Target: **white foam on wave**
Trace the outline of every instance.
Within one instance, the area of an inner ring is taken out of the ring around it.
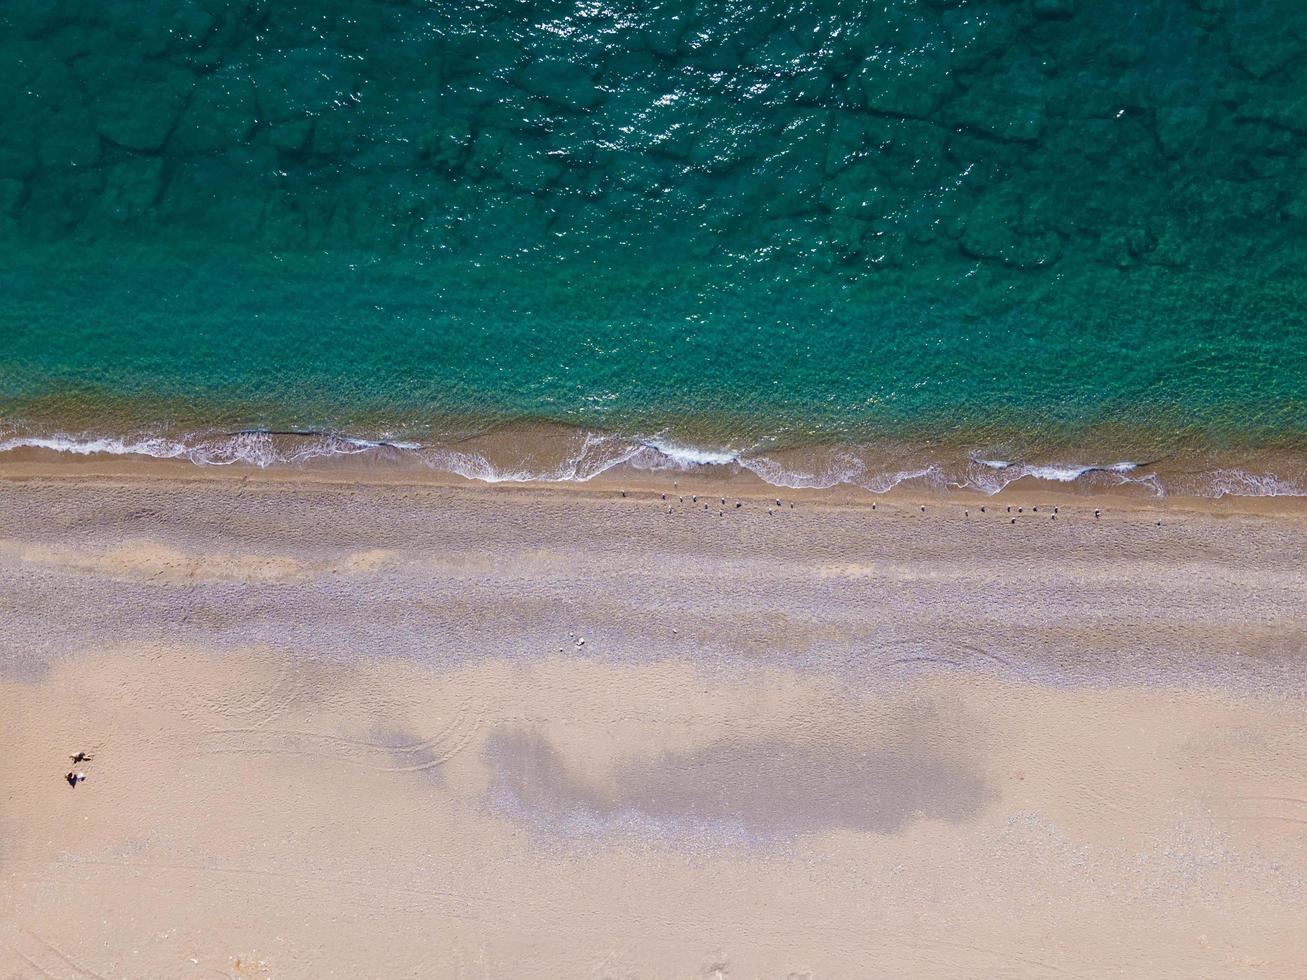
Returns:
[[[40,449],[76,455],[143,455],[162,459],[175,458],[186,454],[186,445],[162,438],[147,438],[135,440],[119,438],[78,438],[62,435],[48,436],[15,436],[0,440],[0,453],[29,448]]]
[[[1155,485],[1160,495],[1161,489],[1154,475],[1137,479],[1129,475],[1139,469],[1139,463],[1125,461],[1109,464],[1033,464],[972,457],[969,471],[963,481],[953,484],[959,488],[974,489],[992,496],[1020,479],[1031,478],[1053,482],[1068,483],[1096,474],[1106,474],[1117,478],[1117,483],[1137,483]]]
[[[903,483],[915,480],[922,480],[930,487],[939,487],[945,480],[944,472],[936,466],[932,465],[923,468],[913,469],[879,474],[872,479],[858,484],[865,489],[878,494],[886,493]]]
[[[1224,496],[1271,497],[1298,497],[1307,496],[1307,487],[1270,473],[1256,474],[1240,469],[1219,469],[1205,475],[1208,493],[1217,498]]]
[[[1036,478],[1058,482],[1071,482],[1085,475],[1096,472],[1113,473],[1128,473],[1137,468],[1137,464],[1130,462],[1122,462],[1108,465],[1059,466],[1055,465],[1031,465],[1024,467],[1025,474]]]
[[[846,484],[880,495],[913,480],[934,487],[954,486],[994,495],[1018,480],[1029,478],[1066,483],[1100,474],[1114,484],[1144,486],[1160,497],[1170,492],[1201,497],[1307,497],[1307,477],[1298,482],[1270,472],[1259,473],[1237,468],[1211,470],[1162,481],[1158,474],[1128,460],[1110,464],[1035,464],[971,457],[963,474],[956,478],[938,464],[879,471],[869,470],[865,461],[853,450],[834,450],[810,469],[795,468],[768,455],[684,445],[661,437],[637,440],[585,431],[578,446],[553,467],[500,469],[481,453],[404,441],[350,437],[327,433],[282,434],[254,430],[237,433],[199,433],[180,439],[151,435],[117,437],[67,434],[39,435],[20,433],[0,437],[0,454],[28,448],[78,456],[140,456],[218,466],[242,464],[262,468],[372,452],[401,451],[429,467],[483,483],[586,482],[624,463],[638,469],[687,471],[708,466],[734,466],[750,472],[769,485],[787,489],[828,489]]]
[[[366,449],[383,448],[391,448],[403,450],[418,450],[422,448],[422,443],[381,439],[373,440],[348,437],[342,437],[343,442]]]
[[[728,465],[741,462],[740,454],[730,449],[711,449],[684,445],[669,441],[659,437],[643,440],[643,447],[654,451],[658,456],[665,457],[666,463],[674,467],[686,469],[707,465]],[[660,464],[641,468],[663,468]]]
[[[1128,473],[1138,468],[1139,464],[1128,461],[1124,461],[1112,464],[1072,464],[1068,465],[1048,464],[1024,464],[1001,460],[989,460],[981,458],[973,458],[973,462],[990,469],[1002,471],[1017,471],[1020,476],[1033,476],[1037,478],[1062,482],[1069,482],[1089,473],[1098,472]]]
[[[774,459],[764,456],[742,459],[740,465],[771,485],[788,489],[827,489],[842,484],[855,482],[866,470],[861,460],[851,454],[837,454],[828,464],[817,471],[809,472],[786,467]]]
[[[156,436],[122,437],[75,436],[64,434],[45,436],[21,435],[0,439],[0,453],[24,449],[38,449],[73,455],[143,456],[158,459],[181,459],[200,465],[220,466],[246,464],[264,468],[281,464],[294,464],[320,458],[366,452],[382,447],[417,448],[417,444],[409,444],[338,437],[330,434],[307,436],[299,439],[288,449],[279,449],[272,433],[250,431],[231,434],[214,435],[198,434],[182,440]]]
[[[479,453],[459,450],[434,448],[423,451],[421,458],[431,468],[486,483],[567,482],[586,482],[639,454],[645,448],[640,444],[617,438],[586,432],[579,449],[564,459],[553,470],[539,471],[522,468],[509,470],[498,469],[487,457]]]
[[[1119,485],[1134,485],[1147,487],[1152,490],[1156,497],[1167,497],[1166,489],[1157,473],[1149,473],[1136,477],[1127,473],[1119,475],[1118,481]]]
[[[243,432],[215,434],[197,433],[179,440],[157,436],[127,437],[78,436],[65,434],[42,436],[22,434],[0,439],[0,453],[24,449],[37,449],[72,455],[143,456],[158,459],[181,459],[200,465],[222,466],[244,464],[262,468],[303,463],[318,459],[389,450],[409,452],[432,468],[486,483],[519,482],[585,482],[644,451],[643,444],[586,432],[579,448],[550,470],[500,469],[480,453],[437,447],[428,448],[417,442],[308,433],[284,434],[252,430]]]
[[[740,459],[740,465],[771,485],[791,489],[828,489],[842,485],[855,486],[877,494],[884,494],[907,481],[923,480],[934,486],[942,481],[943,473],[936,465],[931,465],[891,471],[869,472],[865,461],[850,451],[837,451],[816,471],[804,471],[786,467],[774,459],[764,456]]]

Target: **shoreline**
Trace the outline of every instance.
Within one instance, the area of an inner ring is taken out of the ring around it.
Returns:
[[[1074,481],[1061,482],[1024,478],[993,494],[963,487],[938,488],[907,483],[877,493],[848,483],[827,488],[786,488],[769,484],[754,473],[734,465],[700,465],[682,469],[637,469],[619,466],[583,481],[522,479],[490,482],[428,467],[381,462],[359,456],[341,456],[261,467],[250,464],[206,465],[182,460],[100,454],[72,456],[33,449],[0,454],[0,482],[65,481],[103,481],[254,482],[272,485],[305,484],[453,489],[474,493],[524,493],[601,498],[625,495],[677,503],[677,497],[716,494],[761,503],[778,499],[813,506],[893,511],[932,505],[995,513],[1021,508],[1033,518],[1032,506],[1139,513],[1194,513],[1215,516],[1247,515],[1307,519],[1307,497],[1294,495],[1264,496],[1224,495],[1220,497],[1142,494],[1137,487],[1102,487]]]
[[[491,485],[621,484],[662,487],[682,481],[732,485],[759,495],[815,491],[875,499],[896,491],[922,497],[991,497],[1048,492],[1144,499],[1307,499],[1307,452],[1287,448],[1157,449],[1132,456],[1120,432],[1104,443],[1091,440],[1059,450],[981,449],[926,439],[919,444],[892,440],[746,448],[680,443],[662,436],[627,435],[560,424],[521,422],[442,440],[409,441],[359,437],[319,430],[270,431],[258,429],[122,436],[37,434],[0,426],[0,469],[20,472],[65,462],[116,464],[181,462],[204,470],[281,471],[330,479],[340,472],[371,481],[407,478],[416,483],[459,479]]]

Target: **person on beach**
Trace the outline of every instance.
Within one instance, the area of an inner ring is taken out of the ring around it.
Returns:
[[[93,760],[93,756],[85,751],[81,751],[70,757],[75,764]]]
[[[69,783],[70,787],[75,788],[78,783],[85,780],[86,777],[84,773],[71,771],[66,774],[65,779]]]

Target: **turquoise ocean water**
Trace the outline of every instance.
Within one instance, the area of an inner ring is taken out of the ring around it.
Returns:
[[[928,2],[284,2],[188,0],[134,4],[18,1],[0,10],[0,450],[110,451],[268,464],[339,452],[411,453],[423,463],[486,478],[584,478],[620,462],[656,467],[725,460],[782,485],[859,484],[878,491],[907,478],[995,489],[1018,476],[1139,482],[1150,491],[1304,493],[1307,433],[1307,4],[1266,0],[932,0]]]

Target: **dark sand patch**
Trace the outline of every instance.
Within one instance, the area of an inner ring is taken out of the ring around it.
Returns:
[[[553,824],[576,820],[636,819],[671,828],[738,828],[758,838],[784,838],[838,829],[893,834],[914,818],[963,821],[979,813],[990,794],[975,752],[966,742],[957,718],[942,719],[935,705],[900,712],[885,732],[825,732],[810,738],[721,739],[696,750],[621,759],[609,772],[588,772],[583,760],[571,759],[541,732],[506,728],[492,734],[486,746],[496,773],[495,792],[528,819]]]

